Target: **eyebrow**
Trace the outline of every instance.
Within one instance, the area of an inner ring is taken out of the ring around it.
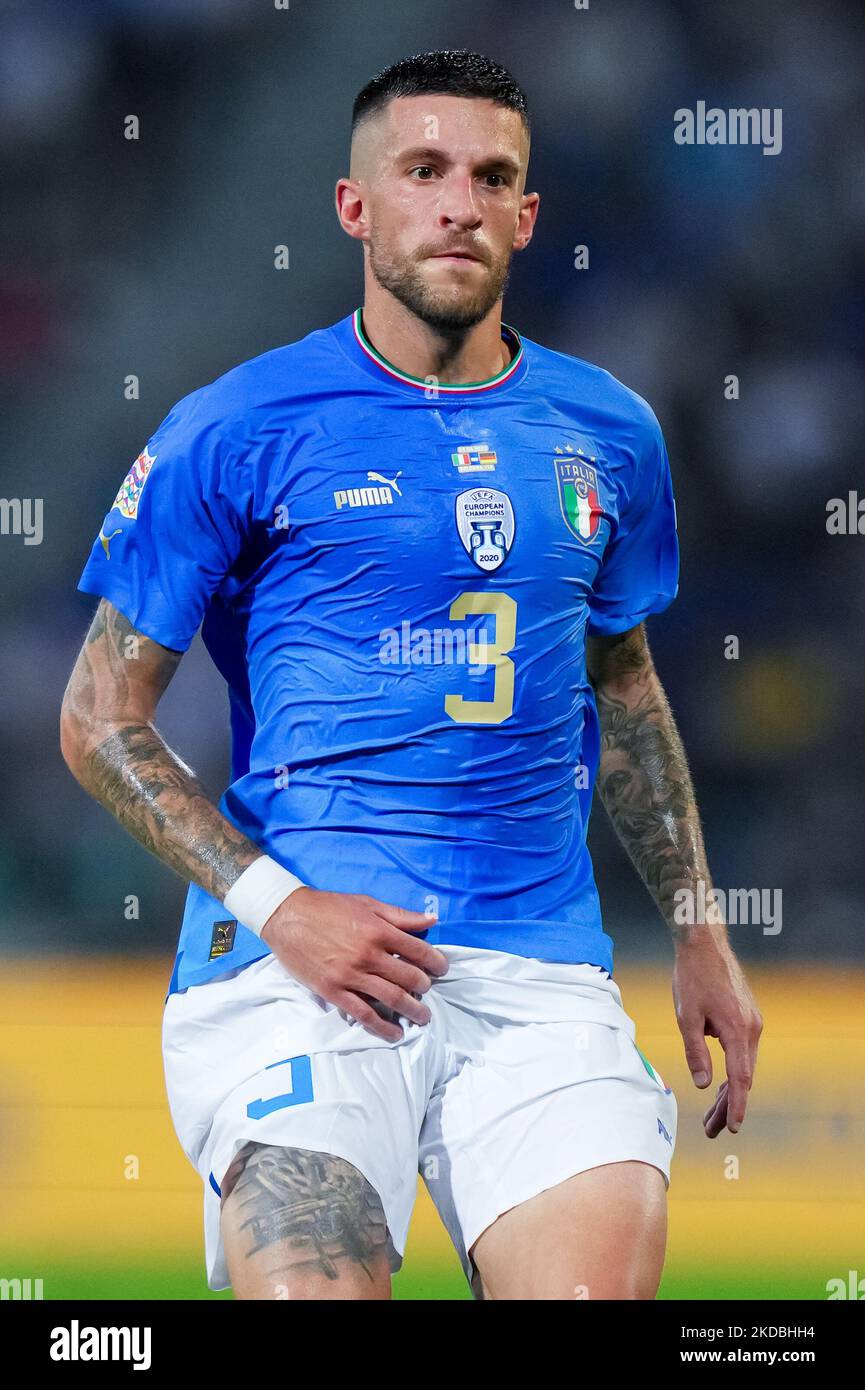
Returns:
[[[421,145],[397,152],[396,162],[400,163],[409,162],[417,162],[422,163],[427,160],[448,163],[452,162],[440,146],[428,145]],[[506,170],[515,175],[519,174],[520,166],[517,162],[505,155],[495,155],[477,161],[476,169],[491,170]]]

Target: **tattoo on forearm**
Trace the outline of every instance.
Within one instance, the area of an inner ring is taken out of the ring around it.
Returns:
[[[330,1154],[250,1142],[237,1156],[224,1181],[224,1210],[233,1203],[239,1228],[246,1238],[245,1258],[250,1259],[273,1246],[287,1243],[288,1250],[281,1252],[274,1278],[289,1268],[306,1267],[336,1281],[340,1274],[340,1261],[356,1265],[372,1279],[375,1275],[374,1264],[394,1253],[381,1200],[367,1179],[348,1161]]]
[[[89,754],[90,786],[94,794],[141,843],[182,876],[197,882],[211,895],[222,899],[245,867],[262,853],[240,832],[226,822],[190,768],[177,758],[150,725],[129,725],[119,729]]]
[[[697,806],[685,754],[666,697],[651,663],[644,637],[635,633],[611,654],[606,683],[595,690],[601,733],[601,752],[597,788],[619,837],[676,937],[688,930],[674,922],[675,892],[683,888],[694,890],[699,879],[709,880]]]
[[[186,879],[194,881],[215,897],[222,898],[243,871],[262,851],[224,818],[192,770],[168,748],[152,724],[129,717],[130,699],[143,685],[157,698],[168,685],[182,654],[168,649],[138,633],[123,615],[103,600],[97,611],[70,684],[70,703],[80,711],[83,746],[80,778],[85,786],[144,846]]]

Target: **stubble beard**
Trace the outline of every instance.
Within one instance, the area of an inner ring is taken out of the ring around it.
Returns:
[[[432,328],[444,334],[459,336],[483,320],[506,289],[510,272],[510,257],[485,268],[487,272],[481,284],[471,293],[465,290],[459,296],[448,288],[436,289],[423,277],[422,268],[425,252],[416,253],[412,256],[396,254],[371,239],[368,244],[370,268],[377,282],[418,318]]]

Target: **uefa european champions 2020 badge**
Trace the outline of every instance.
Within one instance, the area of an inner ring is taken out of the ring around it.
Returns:
[[[515,514],[510,498],[502,491],[485,488],[477,488],[456,495],[456,524],[459,536],[464,548],[478,568],[485,572],[492,572],[501,566],[513,545],[515,530]]]

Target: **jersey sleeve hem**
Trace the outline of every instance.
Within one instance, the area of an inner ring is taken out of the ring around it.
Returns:
[[[151,615],[139,611],[133,599],[118,584],[109,584],[104,581],[89,580],[85,578],[78,581],[77,590],[97,597],[104,598],[123,614],[134,628],[145,636],[170,650],[186,652],[191,644],[195,634],[180,633],[167,624],[154,619]]]
[[[656,595],[639,608],[628,612],[591,613],[587,624],[586,631],[588,635],[614,636],[629,631],[645,620],[648,616],[665,611],[675,599],[679,588],[675,592]]]

